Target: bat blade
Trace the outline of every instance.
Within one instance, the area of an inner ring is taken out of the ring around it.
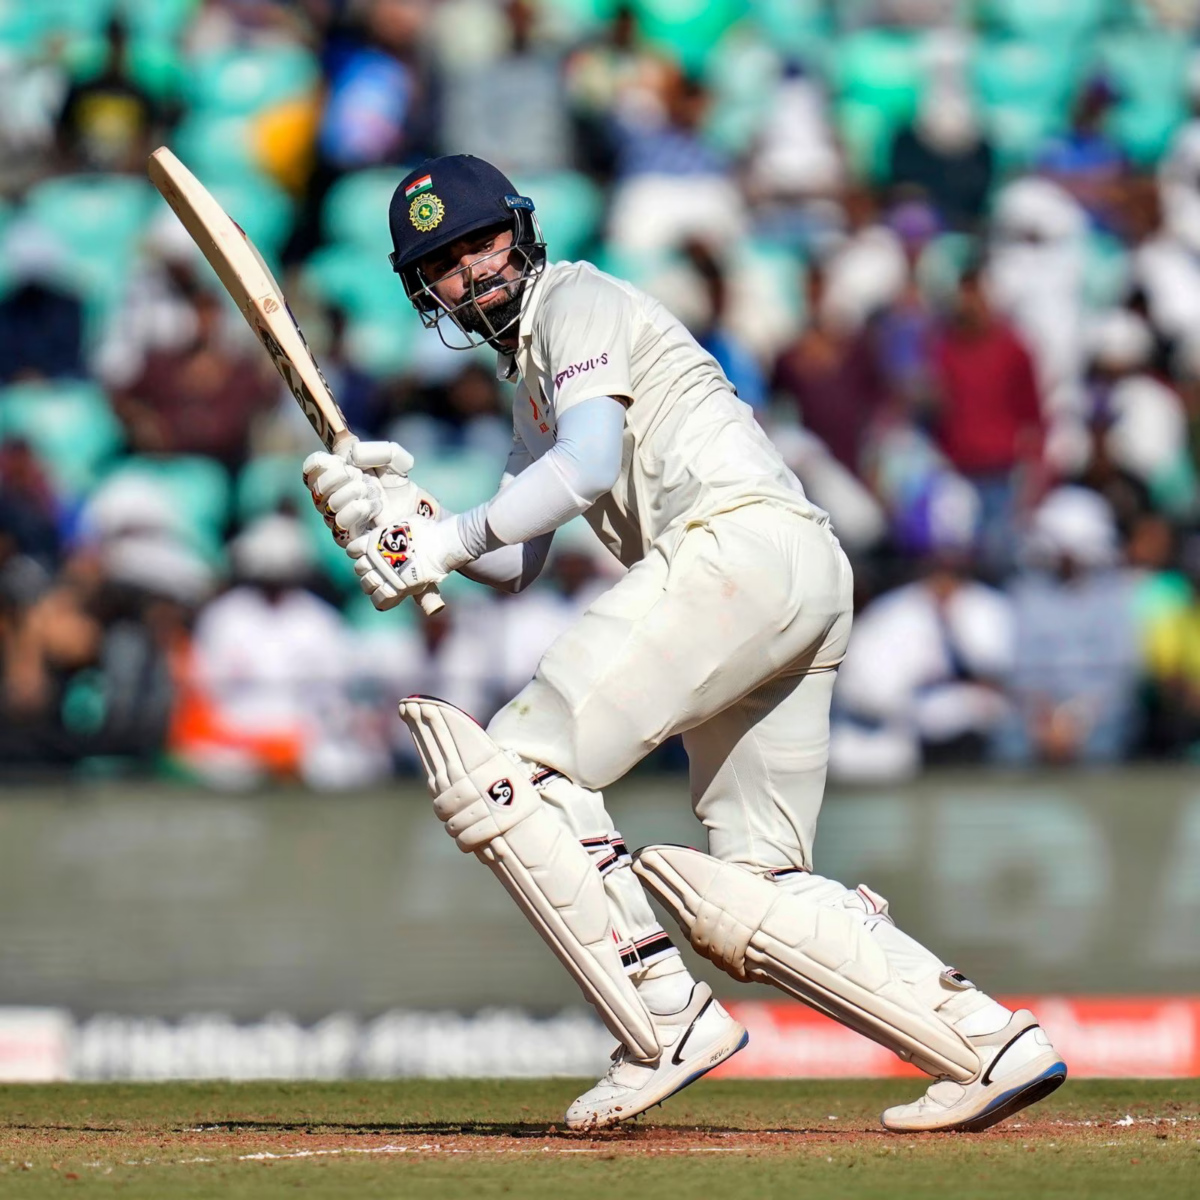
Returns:
[[[150,178],[203,254],[257,337],[323,444],[332,452],[353,436],[339,407],[275,278],[251,240],[189,169],[165,146],[151,154],[147,169]],[[415,597],[426,615],[432,615],[445,606],[434,587]]]

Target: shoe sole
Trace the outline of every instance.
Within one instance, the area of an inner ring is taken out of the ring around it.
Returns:
[[[1054,1092],[1067,1079],[1067,1066],[1060,1060],[1053,1063],[1036,1076],[996,1096],[982,1111],[962,1120],[949,1122],[934,1126],[899,1127],[885,1123],[883,1127],[894,1134],[914,1134],[943,1132],[972,1133],[983,1131],[1001,1122],[1021,1110],[1034,1104]]]
[[[1050,1095],[1064,1083],[1067,1077],[1067,1068],[1064,1062],[1058,1061],[1035,1079],[1001,1095],[981,1115],[954,1127],[955,1131],[970,1133],[979,1132],[989,1128]]]
[[[668,1091],[651,1099],[637,1107],[626,1110],[579,1125],[571,1125],[568,1121],[568,1128],[575,1132],[588,1132],[612,1127],[637,1116],[662,1103],[729,1059],[747,1045],[749,1040],[748,1032],[743,1028],[736,1044],[722,1051],[713,1050],[709,1052],[709,1060],[701,1067],[683,1078]],[[712,1056],[719,1054],[714,1061]]]

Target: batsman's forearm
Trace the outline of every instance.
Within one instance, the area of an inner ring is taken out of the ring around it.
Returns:
[[[484,554],[461,568],[460,573],[473,580],[503,591],[514,593],[524,590],[538,577],[545,563],[553,537],[553,531],[523,544],[505,545]]]

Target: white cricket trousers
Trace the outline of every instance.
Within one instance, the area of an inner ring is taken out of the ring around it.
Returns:
[[[488,725],[497,743],[564,775],[543,790],[598,863],[611,868],[605,880],[619,935],[633,962],[661,930],[632,871],[599,793],[670,736],[682,732],[689,759],[693,809],[706,828],[711,855],[761,869],[811,868],[813,839],[825,785],[832,687],[851,631],[851,566],[825,520],[815,520],[767,503],[758,502],[695,524],[666,544],[658,544],[546,651],[533,680]]]

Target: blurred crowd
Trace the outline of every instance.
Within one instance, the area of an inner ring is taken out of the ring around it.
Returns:
[[[455,511],[491,495],[509,442],[509,393],[483,355],[454,354],[422,332],[388,266],[387,201],[404,170],[439,152],[475,152],[495,162],[535,199],[553,259],[586,258],[661,297],[717,359],[835,527],[856,566],[856,628],[835,701],[830,770],[837,779],[904,779],[931,763],[1065,764],[1200,756],[1200,0],[226,0],[45,0],[0,5],[0,774],[157,772],[233,788],[296,777],[320,788],[367,783],[413,766],[393,705],[414,690],[445,696],[484,720],[529,678],[543,649],[620,571],[581,523],[561,531],[546,577],[522,596],[501,596],[453,578],[444,615],[375,614],[310,504],[298,471],[313,436],[272,368],[144,173],[148,152],[165,142],[211,187],[272,263],[355,431],[401,441],[416,457],[415,478]]]

